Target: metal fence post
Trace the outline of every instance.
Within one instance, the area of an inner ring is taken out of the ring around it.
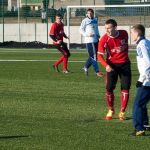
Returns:
[[[2,0],[2,11],[3,23],[3,43],[4,41],[4,0]]]

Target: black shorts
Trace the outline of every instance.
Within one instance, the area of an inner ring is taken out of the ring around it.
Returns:
[[[70,57],[70,53],[68,49],[66,44],[63,42],[60,44],[54,46],[66,57]]]
[[[114,70],[111,72],[107,72],[106,81],[106,88],[108,92],[112,92],[115,89],[118,78],[119,75],[121,87],[121,90],[129,90],[131,85],[131,66],[130,62],[125,62],[127,63],[123,63],[115,64],[109,63],[109,64]]]

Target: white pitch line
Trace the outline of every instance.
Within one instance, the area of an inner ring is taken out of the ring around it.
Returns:
[[[0,62],[54,62],[58,60],[56,60],[0,60]],[[82,63],[86,61],[84,60],[85,61],[81,60],[77,60],[79,61],[73,60],[72,60],[68,62],[77,63]],[[136,62],[130,62],[134,64],[134,63],[138,63]]]
[[[56,60],[0,60],[0,62],[54,62],[58,60]],[[82,61],[78,60],[80,61],[76,61],[72,60],[74,61],[68,61],[70,62],[77,63],[86,62],[84,61],[80,60]]]
[[[26,53],[31,54],[29,53],[33,54],[31,53],[36,53],[39,54],[37,53],[44,54],[56,54],[61,52],[35,52],[31,51],[33,52],[29,51],[0,51],[0,53]],[[70,52],[72,53],[76,53],[74,54],[79,53],[79,54],[82,53],[84,54],[88,52],[84,51],[86,52],[82,51],[84,52]]]

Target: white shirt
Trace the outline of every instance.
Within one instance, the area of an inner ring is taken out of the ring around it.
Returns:
[[[138,43],[136,51],[137,51],[137,64],[140,75],[138,81],[142,82],[143,84],[143,86],[150,86],[150,41],[144,38],[142,39],[138,42]]]
[[[85,39],[84,38],[85,42],[86,43],[93,43],[98,42],[98,40],[100,36],[99,32],[98,27],[97,19],[95,18],[91,19],[87,17],[88,18],[85,18],[82,22],[80,26],[80,30],[79,28],[81,34],[83,35]],[[94,36],[90,37],[91,33],[92,35]]]

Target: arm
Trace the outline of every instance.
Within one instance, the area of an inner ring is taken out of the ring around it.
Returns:
[[[84,19],[81,23],[80,28],[79,27],[80,34],[82,34],[85,38],[87,35],[87,34],[85,30],[86,28],[86,21]]]
[[[105,67],[106,71],[106,72],[110,72],[114,70],[112,69],[111,66],[108,65],[103,56],[105,54],[102,54],[98,52],[98,61]]]
[[[56,31],[56,27],[54,23],[53,23],[50,30],[49,35],[51,39],[52,39],[54,44],[59,44],[63,41],[57,39],[55,32]]]
[[[143,64],[141,66],[139,61],[138,65],[139,63],[138,67],[140,75],[139,80],[137,81],[144,82],[144,80],[150,80],[150,56],[149,47],[148,47],[144,44],[143,43],[139,46],[141,47],[138,47],[137,51],[138,57],[142,59],[143,60]]]
[[[104,35],[100,40],[98,46],[98,60],[105,68],[107,72],[110,72],[114,70],[111,68],[111,65],[110,67],[104,58],[104,55],[106,47],[106,43],[107,39],[106,40]]]
[[[64,38],[69,39],[69,38],[64,32],[63,36]]]
[[[100,38],[100,35],[98,27],[98,23],[97,21],[96,31],[98,39]],[[97,19],[96,18],[96,20],[97,20]]]

